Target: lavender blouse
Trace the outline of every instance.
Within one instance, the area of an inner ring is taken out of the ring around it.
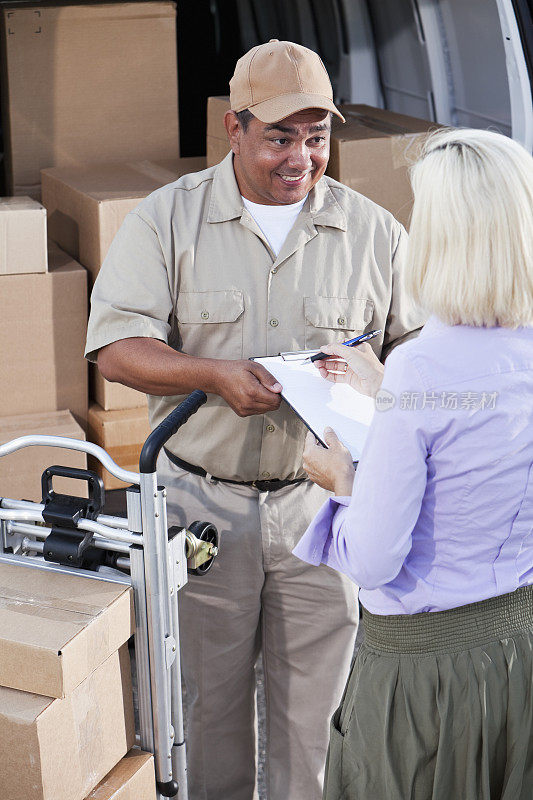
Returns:
[[[396,348],[387,359],[383,383],[377,399],[377,410],[356,474],[352,497],[332,497],[324,504],[293,553],[313,565],[323,563],[349,576],[359,587],[362,605],[374,614],[410,614],[451,608],[509,592],[533,582],[533,328],[508,329],[448,326],[432,316],[418,337]]]

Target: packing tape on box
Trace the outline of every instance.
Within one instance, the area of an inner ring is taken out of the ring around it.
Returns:
[[[41,602],[37,600],[14,600],[6,598],[0,598],[0,608],[10,613],[21,614],[27,617],[37,617],[40,619],[49,619],[55,622],[65,622],[70,624],[79,625],[81,630],[86,625],[95,616],[87,611],[80,611],[72,608],[66,609],[49,602]]]
[[[11,589],[0,587],[0,607],[7,608],[11,611],[28,615],[38,614],[40,610],[61,611],[67,614],[77,614],[93,618],[96,612],[94,608],[86,604],[63,598],[58,598],[48,595],[46,599],[37,597],[28,597],[21,594],[17,594]]]
[[[110,641],[110,630],[109,625],[97,625],[89,624],[77,635],[81,640],[83,656],[83,661],[86,666],[87,673],[98,667],[100,662],[100,656],[97,654],[106,653],[108,658],[112,651]]]
[[[74,691],[72,707],[77,733],[77,751],[80,756],[80,764],[85,779],[84,796],[90,793],[113,767],[126,753],[133,743],[128,741],[128,706],[132,715],[131,695],[132,691],[130,659],[127,644],[120,646],[119,651],[110,655],[83,683],[83,691]],[[106,684],[106,691],[110,697],[115,698],[115,711],[119,706],[124,708],[124,713],[114,720],[116,746],[120,749],[120,741],[124,742],[120,754],[113,763],[107,763],[105,772],[94,770],[95,764],[101,766],[110,760],[105,748],[106,737],[101,734],[107,730],[109,735],[109,722],[103,706],[105,698],[102,686],[104,677],[113,681]],[[129,722],[133,724],[133,715]]]
[[[88,794],[102,778],[102,774],[94,769],[95,764],[100,764],[106,760],[106,756],[102,734],[101,709],[102,698],[98,693],[92,682],[94,678],[94,673],[85,680],[84,691],[78,691],[72,704],[73,715],[75,722],[75,729],[77,733],[77,751],[80,761],[80,776],[84,778],[83,788],[84,796]]]

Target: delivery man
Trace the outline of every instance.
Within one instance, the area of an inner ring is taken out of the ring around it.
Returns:
[[[407,234],[386,210],[324,175],[328,163],[331,114],[343,118],[333,103],[331,84],[319,56],[298,44],[273,40],[251,50],[238,61],[230,86],[231,110],[224,117],[232,152],[217,166],[185,177],[154,192],[127,216],[110,249],[93,289],[86,357],[97,362],[103,376],[147,393],[152,427],[158,424],[187,394],[198,387],[208,393],[208,402],[170,442],[157,467],[166,490],[170,524],[184,525],[195,518],[213,521],[221,535],[220,555],[206,578],[191,577],[180,597],[182,660],[189,707],[188,769],[191,800],[251,800],[256,797],[255,664],[262,650],[265,676],[267,742],[266,773],[269,800],[320,800],[328,736],[326,721],[340,698],[351,660],[357,624],[356,586],[328,567],[309,567],[290,553],[327,494],[308,480],[300,465],[306,429],[286,405],[280,405],[280,386],[266,370],[248,358],[341,341],[374,327],[385,330],[368,355],[369,370],[380,370],[379,358],[423,323],[403,293],[399,279]]]

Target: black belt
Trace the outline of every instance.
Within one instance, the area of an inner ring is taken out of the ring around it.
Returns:
[[[231,484],[251,486],[261,491],[275,491],[290,485],[299,483],[308,479],[306,478],[284,480],[277,479],[265,480],[240,481],[211,476],[213,480]],[[202,468],[184,461],[173,454],[164,447],[165,453],[170,461],[178,467],[198,476],[207,477],[207,472]]]

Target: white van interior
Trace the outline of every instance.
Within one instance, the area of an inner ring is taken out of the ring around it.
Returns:
[[[319,52],[329,72],[337,102],[365,103],[444,124],[493,129],[513,137],[533,150],[533,0],[197,0],[193,3],[178,3],[178,48],[182,155],[202,155],[205,129],[205,100],[208,95],[226,94],[236,59],[250,48],[271,38],[293,40]]]

